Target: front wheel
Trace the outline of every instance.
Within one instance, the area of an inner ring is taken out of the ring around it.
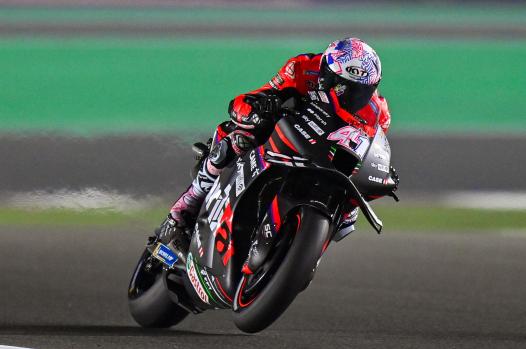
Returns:
[[[150,328],[165,328],[173,326],[183,320],[189,314],[186,310],[180,307],[171,300],[164,278],[161,264],[152,258],[149,251],[145,249],[134,271],[128,290],[128,300],[130,313],[136,322],[143,327]]]
[[[295,224],[295,229],[290,229],[287,233],[295,234],[292,243],[272,277],[257,295],[247,298],[245,292],[249,277],[244,276],[240,283],[234,300],[235,304],[233,318],[237,327],[244,332],[253,333],[261,331],[273,323],[287,308],[299,293],[303,290],[310,281],[326,243],[329,239],[329,219],[314,207],[304,206],[292,217],[288,217],[288,224]]]

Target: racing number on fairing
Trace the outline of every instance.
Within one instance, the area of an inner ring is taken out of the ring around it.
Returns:
[[[370,141],[368,137],[364,135],[361,130],[351,126],[345,126],[329,134],[327,138],[329,140],[338,141],[337,144],[351,150],[355,153],[362,159],[369,146]]]

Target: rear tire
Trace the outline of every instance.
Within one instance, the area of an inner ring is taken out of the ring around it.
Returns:
[[[294,239],[287,253],[278,269],[268,283],[254,299],[244,303],[242,299],[243,289],[246,282],[246,275],[241,281],[234,301],[237,309],[233,313],[234,322],[239,329],[245,332],[252,333],[259,332],[270,325],[283,313],[296,297],[308,284],[313,276],[313,272],[317,266],[318,261],[322,254],[322,250],[329,237],[329,219],[314,207],[304,206],[299,209],[299,221]]]
[[[150,253],[145,250],[134,271],[128,292],[128,297],[129,309],[132,317],[140,326],[148,328],[165,328],[170,327],[182,321],[189,313],[184,309],[180,307],[171,300],[169,292],[165,284],[164,277],[161,266],[156,270],[156,274],[148,274],[143,268]]]

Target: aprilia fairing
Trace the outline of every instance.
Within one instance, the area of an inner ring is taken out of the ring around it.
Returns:
[[[390,148],[384,133],[378,125],[370,125],[365,130],[357,124],[352,125],[344,121],[335,114],[328,95],[321,91],[309,93],[309,99],[295,111],[289,112],[277,123],[273,132],[266,143],[248,152],[223,170],[206,198],[195,227],[186,266],[188,277],[185,282],[186,289],[199,308],[230,308],[242,274],[251,274],[260,267],[279,236],[280,228],[284,220],[300,205],[313,206],[328,217],[333,231],[342,218],[343,212],[351,206],[359,206],[371,225],[379,232],[383,226],[362,195],[366,195],[368,199],[385,195],[392,191],[394,184],[389,174]]]

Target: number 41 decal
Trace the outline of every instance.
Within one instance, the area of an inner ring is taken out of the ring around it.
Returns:
[[[329,140],[338,141],[337,144],[349,149],[358,155],[362,159],[369,146],[370,141],[368,137],[364,135],[362,131],[358,129],[351,126],[345,126],[329,134],[327,138]]]

